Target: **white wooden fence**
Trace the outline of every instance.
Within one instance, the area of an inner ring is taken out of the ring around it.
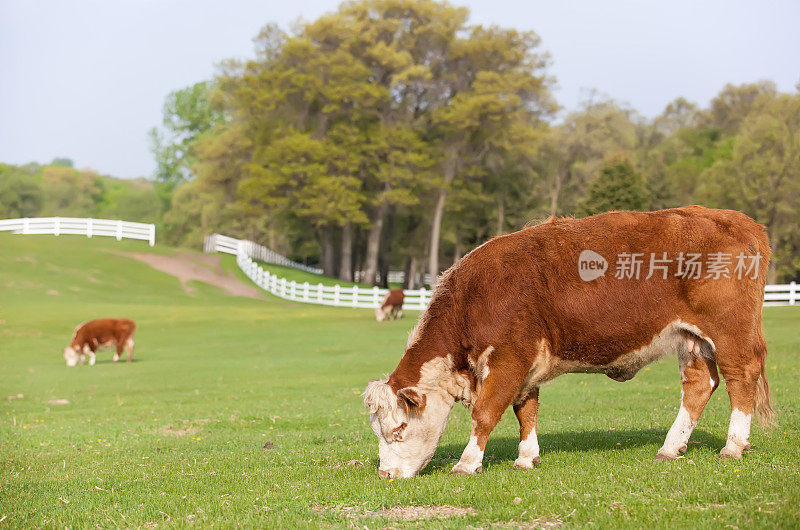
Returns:
[[[84,218],[58,217],[47,217],[45,218],[24,218],[0,220],[0,231],[11,231],[18,234],[48,234],[57,236],[62,234],[85,235],[90,238],[94,236],[102,236],[115,237],[118,241],[124,238],[148,241],[150,246],[154,246],[155,240],[155,226],[151,224],[115,220]]]
[[[205,237],[204,244],[204,252],[208,253],[215,252],[219,252],[238,255],[243,244],[245,253],[252,258],[256,259],[265,263],[270,263],[293,268],[315,274],[322,274],[322,269],[312,267],[290,260],[284,256],[265,247],[257,244],[251,241],[241,240],[215,233]]]
[[[263,269],[255,260],[290,267],[320,275],[322,270],[295,262],[269,249],[251,241],[237,239],[213,233],[204,240],[204,252],[222,252],[236,255],[238,266],[256,285],[276,296],[293,301],[332,306],[362,308],[378,308],[389,290],[376,287],[368,288],[355,286],[345,287],[339,285],[329,286],[317,283],[289,281]],[[404,309],[415,310],[425,310],[430,300],[430,291],[422,288],[417,290],[405,290]]]
[[[788,284],[782,284],[766,285],[765,288],[764,306],[793,305],[800,303],[800,290],[797,283],[794,281]]]

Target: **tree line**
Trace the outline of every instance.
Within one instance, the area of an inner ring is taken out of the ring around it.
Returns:
[[[22,165],[0,164],[0,219],[26,217],[50,217],[54,216],[107,218],[156,223],[169,206],[170,197],[164,193],[159,193],[160,185],[148,179],[120,179],[98,173],[90,169],[76,169],[73,162],[66,158],[57,158],[48,164],[33,163]]]

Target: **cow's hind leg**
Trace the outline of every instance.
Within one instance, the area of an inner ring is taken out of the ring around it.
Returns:
[[[540,462],[539,447],[537,436],[536,427],[539,404],[538,399],[539,389],[535,388],[526,396],[514,404],[513,408],[520,425],[520,433],[519,454],[514,463],[514,467],[521,469],[531,469]]]
[[[719,378],[715,361],[707,357],[691,357],[692,351],[699,353],[700,349],[695,342],[690,339],[689,346],[689,354],[680,358],[681,369],[682,393],[681,405],[677,417],[667,435],[664,443],[658,452],[655,461],[673,460],[686,451],[689,438],[712,394],[719,384]]]
[[[127,360],[128,362],[132,362],[133,358],[134,342],[133,337],[129,337],[125,343],[125,347],[127,351]]]
[[[459,461],[452,469],[451,474],[470,474],[482,471],[482,462],[486,444],[490,434],[518,393],[524,376],[528,372],[522,367],[511,364],[494,367],[490,357],[493,353],[493,348],[489,347],[479,358],[475,371],[478,377],[482,379],[477,399],[472,411],[470,440]],[[519,359],[519,356],[509,355],[509,359]]]
[[[731,414],[726,446],[721,450],[720,458],[741,459],[742,453],[750,448],[749,439],[752,415],[754,410],[754,401],[758,380],[761,374],[761,363],[756,354],[751,354],[737,358],[729,355],[719,360],[720,368],[726,384],[726,390],[730,398]]]

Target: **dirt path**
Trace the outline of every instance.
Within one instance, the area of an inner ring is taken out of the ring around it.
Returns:
[[[184,253],[171,256],[143,253],[114,252],[115,254],[139,260],[160,271],[165,272],[178,278],[187,294],[194,291],[187,282],[195,280],[219,287],[230,295],[254,298],[263,298],[261,290],[252,285],[244,284],[231,273],[223,270],[220,265],[220,255],[201,255]]]

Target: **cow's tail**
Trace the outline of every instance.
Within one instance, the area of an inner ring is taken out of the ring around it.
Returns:
[[[766,343],[762,335],[760,336],[756,351],[761,367],[761,372],[757,381],[755,395],[755,416],[761,426],[766,428],[777,427],[776,414],[771,405],[769,386],[766,373],[766,356],[767,352]]]

